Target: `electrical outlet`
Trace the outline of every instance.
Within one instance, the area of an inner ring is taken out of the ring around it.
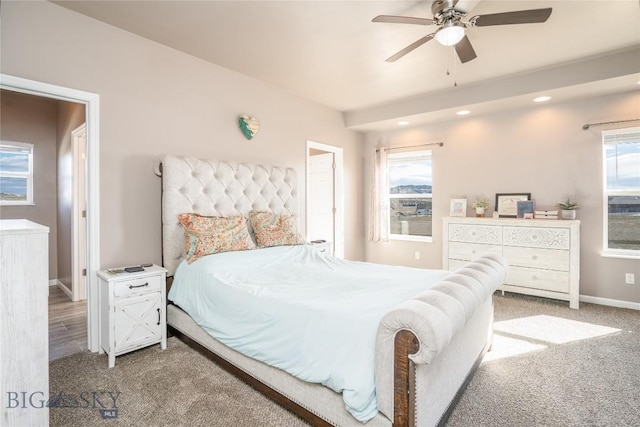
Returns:
[[[416,260],[419,260],[421,255],[419,251],[416,251],[414,255]]]
[[[635,274],[633,273],[626,273],[625,276],[625,283],[630,285],[634,285],[635,283]]]

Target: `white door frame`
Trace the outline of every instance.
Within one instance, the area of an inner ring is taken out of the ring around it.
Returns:
[[[92,93],[4,74],[0,74],[0,88],[42,97],[84,104],[86,109],[87,143],[86,164],[87,224],[87,333],[88,349],[93,352],[98,352],[99,346],[98,279],[96,274],[100,267],[100,226],[99,161],[99,95]]]
[[[86,121],[71,132],[73,152],[73,194],[72,213],[73,223],[71,244],[72,248],[72,301],[80,301],[86,299],[86,282],[85,277],[82,273],[82,269],[86,267],[86,220],[83,220],[83,216],[86,215],[86,189],[85,185],[86,171],[85,163],[86,155]]]
[[[336,165],[334,179],[334,192],[336,213],[334,217],[335,236],[334,249],[334,255],[339,258],[344,258],[344,196],[343,173],[343,148],[307,140],[306,145],[306,160],[305,193],[305,209],[306,217],[305,219],[306,229],[308,229],[309,209],[311,205],[309,198],[309,159],[312,148],[313,149],[334,153],[334,157]]]

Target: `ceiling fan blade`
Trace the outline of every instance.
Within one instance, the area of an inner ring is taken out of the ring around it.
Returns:
[[[462,40],[455,45],[455,50],[462,63],[469,62],[477,57],[476,53],[467,36],[465,35]]]
[[[386,62],[394,62],[407,54],[417,48],[434,38],[434,34],[430,34],[420,39],[406,47],[387,59]]]
[[[536,23],[545,22],[551,14],[553,8],[546,8],[544,9],[537,9],[509,12],[481,15],[473,17],[470,21],[475,27],[491,26],[517,24]]]
[[[435,23],[432,19],[415,17],[396,16],[390,15],[379,15],[372,19],[372,22],[393,23],[407,24],[422,25],[431,25]]]

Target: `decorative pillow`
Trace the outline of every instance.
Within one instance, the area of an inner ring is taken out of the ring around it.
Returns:
[[[299,232],[296,218],[290,215],[279,215],[269,211],[250,211],[249,218],[256,240],[258,247],[262,248],[266,247],[292,245],[304,244],[305,242]]]
[[[255,249],[255,245],[252,240],[249,234],[245,218],[242,215],[226,217],[210,217],[192,213],[185,213],[178,215],[178,219],[185,232],[185,248],[187,263],[191,263],[203,256],[222,252]]]

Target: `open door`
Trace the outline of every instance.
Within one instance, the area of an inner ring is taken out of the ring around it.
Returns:
[[[75,301],[85,300],[87,298],[86,287],[86,277],[87,265],[86,261],[87,249],[86,193],[86,123],[72,131],[73,157],[74,168],[73,177],[73,225],[72,248],[72,300]]]
[[[332,252],[338,258],[344,257],[343,165],[343,148],[311,141],[307,141],[306,200],[306,230],[307,240],[323,240],[331,242]]]

